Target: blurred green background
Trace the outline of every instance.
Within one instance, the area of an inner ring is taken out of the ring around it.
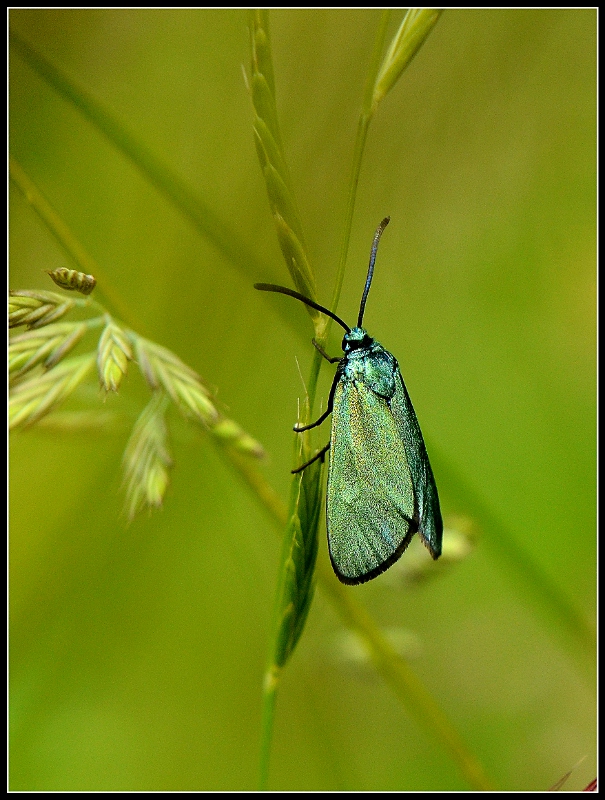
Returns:
[[[596,14],[594,10],[455,10],[445,12],[412,65],[382,105],[370,130],[339,313],[349,322],[356,316],[373,230],[390,213],[364,321],[371,333],[398,358],[432,456],[445,514],[474,514],[449,474],[459,475],[592,628],[595,614],[596,396],[595,140]],[[120,461],[132,421],[148,395],[134,374],[105,404],[122,422],[95,433],[64,435],[37,427],[14,435],[11,442],[11,788],[15,790],[254,790],[257,782],[261,690],[279,558],[280,532],[207,438],[176,420],[171,433],[175,465],[164,509],[127,527],[121,518]],[[264,445],[271,456],[263,472],[287,500],[297,406],[313,354],[307,313],[293,301],[254,292],[254,280],[291,284],[278,247],[252,137],[252,111],[241,70],[249,61],[247,14],[244,10],[12,10],[9,24],[107,106],[236,230],[252,257],[247,272],[228,262],[73,105],[58,96],[15,52],[10,61],[10,150],[103,269],[103,277],[129,309],[128,323],[178,354],[214,387],[221,407]],[[564,788],[579,790],[595,775],[594,656],[544,607],[485,530],[473,555],[447,574],[412,591],[394,586],[388,574],[351,590],[381,625],[413,631],[419,645],[412,664],[501,790],[545,790],[586,755]],[[337,647],[342,624],[319,591],[279,694],[270,781],[273,790],[462,790],[468,787],[444,749],[410,719],[381,678],[348,662]],[[379,12],[372,10],[281,10],[270,13],[281,129],[322,302],[329,304],[339,252],[355,129]],[[10,188],[10,288],[53,288],[41,270],[72,265],[13,184]],[[326,368],[319,389],[325,404],[331,374]],[[334,330],[331,350],[337,354],[340,334]],[[392,12],[391,36],[402,17]],[[104,402],[93,385],[91,403]],[[327,557],[322,525],[320,557]]]

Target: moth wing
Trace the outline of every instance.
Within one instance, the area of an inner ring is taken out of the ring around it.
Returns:
[[[327,525],[330,556],[335,572],[344,583],[355,584],[368,581],[385,570],[400,557],[418,528],[414,487],[400,423],[394,418],[389,402],[361,382],[341,380],[336,388],[334,399],[327,496]]]
[[[441,555],[443,527],[437,488],[418,421],[403,379],[398,369],[395,376],[396,390],[390,402],[393,418],[399,430],[399,436],[404,442],[418,507],[418,533],[434,559]]]

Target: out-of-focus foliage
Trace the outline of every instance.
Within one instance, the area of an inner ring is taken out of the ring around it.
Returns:
[[[367,243],[381,217],[391,215],[364,320],[371,332],[397,357],[425,435],[456,469],[591,626],[595,607],[595,10],[446,10],[404,76],[381,104],[368,139],[339,314],[354,316],[367,263]],[[148,388],[128,372],[117,393],[92,390],[88,406],[98,402],[107,424],[81,434],[36,427],[14,435],[11,447],[11,788],[15,790],[235,790],[256,788],[261,686],[280,546],[270,520],[236,479],[202,431],[175,420],[171,482],[162,510],[126,526],[121,519],[120,464],[135,419],[149,399]],[[253,281],[288,282],[255,150],[252,105],[240,68],[250,60],[245,10],[11,10],[10,26],[105,104],[234,230],[251,255],[248,271],[220,254],[94,126],[47,85],[15,52],[10,59],[10,150],[99,264],[129,314],[128,325],[169,349],[211,384],[222,412],[239,423],[268,450],[267,477],[287,498],[297,402],[313,353],[306,310],[252,290]],[[472,555],[433,580],[399,586],[386,576],[354,590],[384,627],[410,631],[417,641],[415,668],[450,715],[499,788],[544,791],[586,755],[565,788],[582,789],[594,774],[594,700],[590,653],[571,650],[554,621],[542,614],[487,536],[479,534]],[[342,655],[340,623],[318,592],[280,693],[269,787],[276,790],[446,790],[467,788],[451,761],[403,712],[383,683]],[[277,110],[308,252],[316,269],[318,302],[329,302],[337,266],[355,129],[379,11],[284,10],[271,13]],[[11,289],[51,290],[47,271],[73,266],[17,190],[10,188]],[[435,462],[445,513],[468,514]],[[326,369],[319,387],[325,403],[331,375]],[[319,559],[327,558],[322,534]]]

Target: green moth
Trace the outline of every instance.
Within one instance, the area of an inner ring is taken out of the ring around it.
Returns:
[[[270,284],[255,284],[256,289],[289,295],[331,317],[346,331],[342,341],[343,357],[332,359],[313,341],[324,357],[338,365],[330,393],[327,410],[312,424],[293,428],[298,433],[320,425],[332,413],[331,437],[329,443],[298,471],[330,451],[327,490],[327,527],[330,558],[337,577],[345,584],[360,584],[375,578],[399,559],[417,531],[434,560],[441,555],[443,526],[437,489],[420,428],[396,359],[362,327],[365,306],[373,275],[377,249],[382,234],[390,219],[386,217],[381,223],[374,236],[366,282],[360,306],[357,326],[352,329],[331,311],[293,290]]]

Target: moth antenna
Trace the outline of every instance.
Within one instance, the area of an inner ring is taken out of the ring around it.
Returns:
[[[258,290],[285,294],[299,300],[305,304],[325,314],[330,317],[340,325],[348,334],[352,330],[344,321],[331,311],[294,290],[277,285],[260,283],[255,283],[254,288]]]
[[[390,217],[385,217],[378,227],[375,233],[371,250],[369,266],[365,285],[359,312],[357,327],[361,328],[362,325],[366,302],[372,280],[378,245],[383,232],[390,221]]]

